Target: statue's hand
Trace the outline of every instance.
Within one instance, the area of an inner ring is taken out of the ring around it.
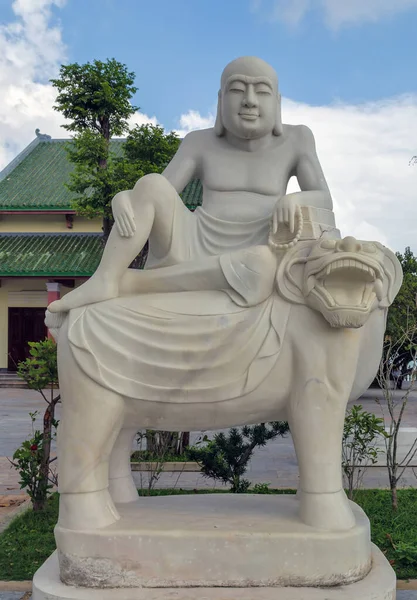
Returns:
[[[295,227],[295,215],[297,210],[298,204],[295,200],[294,196],[290,195],[286,195],[279,199],[275,207],[273,214],[272,229],[272,233],[274,234],[277,232],[279,224],[287,224],[291,233],[294,233]]]
[[[130,191],[122,191],[115,195],[112,201],[112,211],[117,229],[121,237],[132,237],[136,230],[135,218],[130,198]]]

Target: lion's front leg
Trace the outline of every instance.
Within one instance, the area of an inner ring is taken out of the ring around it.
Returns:
[[[317,372],[313,375],[314,369],[309,372],[308,366],[304,365],[298,372],[293,386],[289,408],[289,421],[299,465],[300,477],[299,495],[300,503],[300,516],[303,522],[315,528],[330,530],[346,530],[355,526],[355,519],[342,485],[341,449],[345,412],[348,396],[347,385],[336,386],[326,377]],[[309,364],[316,362],[310,358]]]

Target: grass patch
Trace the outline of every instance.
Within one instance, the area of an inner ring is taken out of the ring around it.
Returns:
[[[398,491],[399,509],[397,513],[392,513],[389,492],[385,490],[358,490],[355,500],[366,512],[371,522],[372,540],[384,552],[396,571],[398,579],[417,579],[417,489],[403,489]],[[18,516],[0,536],[0,580],[25,580],[32,579],[34,573],[55,549],[53,530],[58,514],[58,495],[54,494],[49,500],[45,512],[39,515],[29,511]],[[152,490],[149,495],[159,496],[193,494],[226,493],[226,490],[197,490],[164,489],[160,490]],[[267,493],[294,494],[294,490],[268,490]],[[259,486],[258,491],[266,491],[265,486]],[[148,495],[147,490],[143,490],[139,495]]]
[[[372,541],[382,550],[392,565],[399,579],[417,579],[417,489],[398,489],[398,497],[399,507],[396,513],[392,512],[391,505],[390,492],[386,490],[360,490],[356,492],[355,502],[361,506],[370,520]]]
[[[29,580],[37,570],[55,549],[53,530],[57,520],[58,510],[58,495],[54,494],[49,499],[45,511],[41,513],[35,513],[29,510],[16,517],[9,526],[0,536],[0,580]]]

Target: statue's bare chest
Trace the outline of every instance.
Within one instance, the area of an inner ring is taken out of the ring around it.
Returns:
[[[242,190],[259,194],[276,196],[284,193],[294,165],[294,155],[289,144],[283,144],[283,146],[266,151],[254,152],[239,151],[234,148],[226,148],[222,145],[215,151],[207,153],[201,166],[201,178],[208,189],[222,191]]]

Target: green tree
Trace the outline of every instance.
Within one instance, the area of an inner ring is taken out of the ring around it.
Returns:
[[[417,258],[408,246],[403,253],[405,254],[395,253],[400,262],[402,267],[404,276],[403,283],[400,290],[388,312],[387,328],[386,333],[391,337],[392,341],[396,341],[402,337],[404,331],[417,324],[416,296],[417,294]]]
[[[391,350],[391,359],[395,362],[390,367],[397,367],[404,373],[414,354],[414,349],[417,339],[410,338],[410,331],[415,331],[417,328],[417,310],[416,306],[417,292],[417,258],[408,246],[402,254],[398,253],[396,254],[402,266],[404,277],[402,286],[392,305],[389,309],[388,314],[386,333],[387,338],[395,349],[397,353],[395,356]],[[404,335],[406,331],[408,335]]]
[[[51,445],[55,430],[58,424],[55,418],[55,408],[60,399],[58,391],[57,350],[56,345],[52,339],[47,339],[39,342],[29,342],[30,350],[30,357],[18,364],[18,373],[25,381],[30,389],[34,389],[40,393],[47,404],[43,419],[43,426],[42,431],[36,430],[34,426],[38,413],[30,413],[32,424],[32,435],[30,439],[24,441],[14,454],[12,464],[20,473],[20,487],[26,489],[32,501],[34,511],[42,511],[45,507],[49,489],[57,482],[56,474],[52,471],[50,465],[55,460],[51,458]]]
[[[163,128],[158,125],[146,124],[141,126],[137,125],[129,131],[126,141],[123,145],[121,156],[114,157],[111,163],[109,171],[110,179],[115,193],[121,190],[132,189],[138,180],[146,174],[155,173],[161,173],[177,152],[181,140],[175,132],[165,133]]]
[[[75,134],[73,143],[68,144],[69,157],[75,166],[68,188],[75,193],[74,206],[79,213],[91,216],[99,214],[103,216],[103,237],[107,239],[111,226],[111,209],[110,204],[115,189],[109,164],[110,154],[110,139],[115,136],[121,136],[128,130],[128,118],[138,109],[129,102],[138,89],[134,86],[135,74],[127,70],[126,66],[113,59],[109,59],[105,62],[97,60],[81,65],[77,63],[61,66],[59,78],[50,81],[58,91],[54,109],[62,113],[65,118],[70,121],[62,126]]]

